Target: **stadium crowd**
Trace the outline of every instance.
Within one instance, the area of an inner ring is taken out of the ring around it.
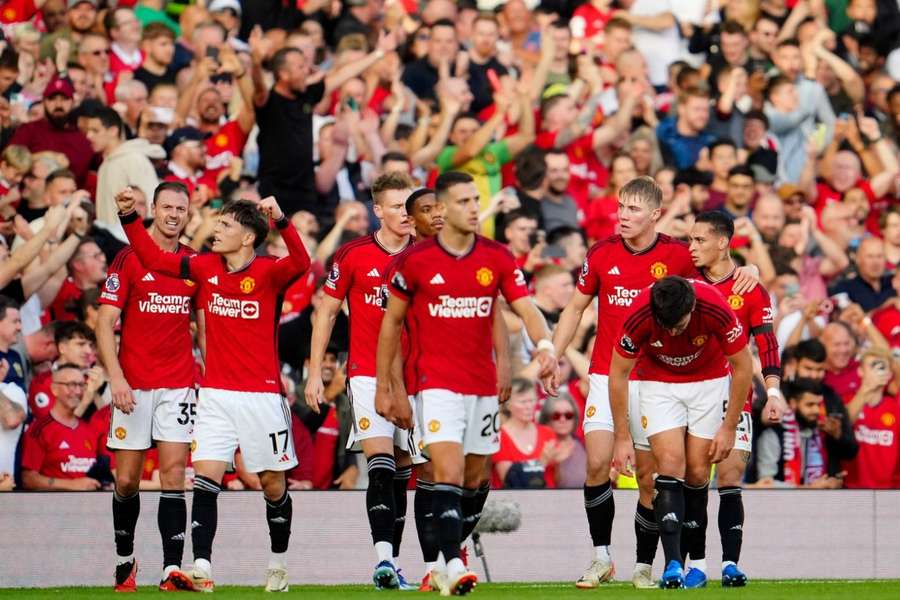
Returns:
[[[314,413],[304,400],[313,322],[336,251],[379,225],[370,189],[379,174],[400,170],[428,188],[442,172],[461,171],[473,176],[480,195],[480,231],[509,247],[551,329],[570,300],[589,247],[617,232],[618,189],[639,175],[651,176],[664,191],[657,232],[685,240],[696,214],[714,209],[734,218],[733,258],[755,268],[770,296],[789,412],[778,426],[758,419],[767,394],[756,363],[754,451],[745,480],[749,487],[900,488],[900,10],[893,0],[543,0],[296,0],[6,0],[0,7],[0,395],[0,489],[111,490],[116,464],[108,443],[113,378],[98,354],[96,333],[102,288],[115,293],[116,256],[128,243],[116,212],[115,194],[131,185],[141,217],[149,218],[158,183],[181,182],[191,194],[181,245],[204,252],[224,201],[275,196],[310,254],[312,268],[284,292],[278,333],[283,389],[289,401],[299,465],[287,475],[290,489],[365,489],[366,461],[345,449],[354,423],[347,391],[348,314],[339,311],[321,367],[325,409]],[[586,310],[569,349],[558,360],[564,383],[558,398],[547,397],[536,381],[535,349],[514,312],[503,310],[512,369],[511,398],[502,408],[500,452],[494,457],[493,488],[580,488],[585,482],[584,415],[598,311]],[[243,468],[239,452],[224,489],[261,489],[260,478]],[[160,489],[159,460],[152,449],[147,456],[140,489]],[[260,255],[287,256],[285,241],[275,232],[256,249]],[[202,375],[202,330],[195,342],[195,383]],[[440,219],[418,204],[410,220]],[[164,300],[147,312],[169,310]]]

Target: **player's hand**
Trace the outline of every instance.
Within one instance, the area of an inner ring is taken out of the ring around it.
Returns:
[[[709,452],[710,462],[715,465],[727,458],[734,446],[736,432],[734,427],[725,427],[723,423],[719,428],[714,437],[710,446]]]
[[[775,425],[780,423],[784,415],[787,411],[787,406],[780,394],[777,398],[770,395],[762,410],[761,418],[764,424]]]
[[[536,353],[535,358],[539,365],[539,372],[538,376],[544,389],[547,394],[553,397],[557,397],[557,381],[559,378],[559,367],[557,359],[549,351],[543,350]]]
[[[358,468],[354,465],[349,467],[337,478],[333,481],[333,485],[337,485],[339,490],[351,490],[355,488],[359,473]]]
[[[512,370],[510,362],[507,357],[498,357],[497,362],[498,400],[501,405],[510,399],[511,393],[511,388]]]
[[[388,420],[392,420],[394,402],[389,388],[385,388],[381,386],[376,386],[376,392],[374,402],[375,409],[377,414]]]
[[[323,382],[320,376],[316,375],[311,375],[308,379],[305,387],[304,396],[307,404],[311,410],[318,414],[320,413],[320,409],[319,405],[325,403]]]
[[[114,407],[126,414],[132,414],[136,404],[132,389],[124,377],[110,378],[110,388],[112,396],[112,403]]]
[[[759,270],[755,265],[737,267],[734,273],[733,278],[735,281],[733,288],[735,294],[741,295],[749,292],[756,288],[760,281]]]
[[[631,476],[634,474],[634,466],[636,462],[633,440],[629,434],[621,437],[617,436],[615,443],[614,452],[613,465],[622,475]]]
[[[274,221],[280,220],[284,215],[274,196],[268,196],[260,201],[258,206],[261,211]]]
[[[132,188],[128,186],[115,195],[115,201],[120,215],[124,215],[130,213],[135,210],[135,201],[134,192]]]
[[[391,411],[392,416],[391,420],[394,425],[402,429],[411,430],[413,429],[412,409],[408,399],[404,397],[402,400],[398,398],[394,401]]]
[[[98,480],[88,477],[83,477],[70,480],[70,489],[73,491],[94,491],[98,490],[102,487],[100,482]]]

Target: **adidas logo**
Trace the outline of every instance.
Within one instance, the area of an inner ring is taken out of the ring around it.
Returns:
[[[698,529],[699,527],[699,523],[695,521],[687,521],[683,523],[683,527],[689,529]]]
[[[208,279],[208,283],[215,285],[218,285],[218,279],[217,275],[214,275],[214,276]]]
[[[455,519],[460,519],[459,512],[455,509],[451,509],[446,511],[438,517],[442,519],[446,518]]]
[[[669,521],[673,521],[677,523],[678,521],[677,515],[673,512],[670,512],[665,515],[661,518],[661,522]]]
[[[148,272],[145,275],[142,279],[143,282],[151,282],[155,281],[155,279],[152,274]]]
[[[203,526],[199,523],[200,522],[195,521],[192,521],[191,525],[191,529],[192,529]]]
[[[430,281],[429,283],[433,285],[445,284],[446,283],[444,279],[440,273],[437,273]]]
[[[374,268],[372,270],[368,272],[367,276],[372,277],[380,277],[380,274],[377,269],[377,268],[372,267]]]
[[[388,511],[390,510],[388,506],[383,504],[377,504],[379,505],[375,505],[368,509],[370,511],[368,512],[381,511]]]
[[[173,536],[171,536],[170,540],[175,541],[183,541],[185,540],[185,536],[184,532],[181,532]]]
[[[284,454],[283,454],[279,461],[281,463],[290,462],[290,458],[286,453]]]
[[[742,525],[739,524],[734,526],[730,529],[733,530],[742,531]]]
[[[287,523],[287,519],[284,517],[279,516],[268,520],[272,523],[278,524],[282,524]]]
[[[70,447],[68,443],[64,440],[60,443],[59,448],[60,449],[69,449]]]
[[[124,537],[129,535],[129,532],[126,530],[115,530],[114,532],[116,537]]]
[[[607,274],[610,275],[619,275],[621,274],[617,266],[613,266],[608,272]]]
[[[659,348],[663,347],[663,343],[661,341],[657,340],[651,343],[651,346],[654,347]]]

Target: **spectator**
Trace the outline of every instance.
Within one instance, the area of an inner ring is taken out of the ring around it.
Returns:
[[[142,54],[139,46],[142,38],[141,25],[130,8],[123,6],[107,10],[104,20],[104,25],[112,42],[110,46],[110,71],[114,76],[124,71],[133,72],[142,65]]]
[[[725,213],[734,219],[741,217],[747,217],[751,215],[754,186],[754,175],[751,169],[744,165],[736,165],[729,170],[727,180],[727,187],[726,196],[721,211]]]
[[[613,16],[627,21],[632,27],[632,38],[634,47],[646,57],[655,56],[664,56],[670,61],[680,58],[683,50],[672,7],[668,0],[626,0],[618,2],[623,10],[612,11]],[[649,61],[649,81],[654,86],[661,86],[667,83],[668,78],[667,67],[668,63],[664,60]]]
[[[75,415],[74,411],[79,404],[86,385],[81,369],[78,365],[65,363],[57,366],[53,372],[51,386],[54,397],[58,399],[47,415],[35,421],[29,428],[23,444],[22,477],[24,489],[38,491],[60,490],[69,491],[92,491],[100,489],[101,483],[97,478],[95,466],[103,439],[95,430]]]
[[[449,20],[440,20],[431,24],[426,56],[408,64],[403,72],[402,81],[418,98],[425,100],[437,100],[435,92],[439,77],[439,69],[446,69],[447,77],[451,72],[451,62],[456,60],[458,48],[454,23]]]
[[[674,164],[679,169],[685,169],[696,163],[702,149],[713,141],[712,135],[706,131],[709,120],[709,93],[701,88],[689,88],[678,98],[677,117],[670,117],[660,122],[657,131],[661,149],[667,162]]]
[[[558,463],[554,471],[556,487],[560,489],[580,489],[584,486],[587,455],[582,442],[574,436],[580,417],[574,401],[567,395],[563,395],[558,398],[546,398],[540,413],[539,423],[550,428],[556,435],[556,447],[563,448],[571,446],[572,450],[568,457]]]
[[[54,79],[46,87],[43,93],[43,107],[46,116],[36,121],[19,125],[9,143],[25,146],[33,153],[49,150],[64,154],[69,161],[69,165],[79,181],[84,181],[93,154],[89,142],[82,132],[78,130],[71,118],[74,90],[70,81],[66,79]]]
[[[163,149],[149,143],[145,138],[125,139],[124,125],[120,116],[113,109],[103,108],[89,119],[87,136],[91,143],[94,151],[101,155],[103,159],[98,174],[96,201],[98,220],[112,230],[120,233],[120,239],[125,239],[118,218],[114,198],[115,194],[128,186],[139,188],[147,199],[152,197],[158,181],[151,159],[161,159],[164,153]]]
[[[85,35],[93,29],[98,15],[98,0],[68,0],[68,9],[65,13],[65,26],[58,29],[43,38],[40,45],[40,59],[56,58],[56,43],[58,39],[66,39],[72,46],[80,43]]]
[[[705,205],[703,210],[713,210],[721,208],[724,204],[728,189],[729,174],[732,168],[738,164],[737,151],[735,143],[729,139],[717,139],[705,151],[701,151],[702,156],[708,157],[709,170],[712,174],[712,181],[709,187],[709,199]],[[701,163],[704,162],[701,156]]]
[[[106,278],[106,272],[107,264],[105,255],[93,238],[85,237],[78,242],[74,253],[67,263],[68,276],[48,310],[51,320],[74,320],[78,317],[75,312],[75,305],[85,289],[98,287]]]
[[[610,167],[610,175],[609,182],[603,197],[594,198],[588,206],[585,224],[585,231],[589,239],[595,241],[603,240],[618,232],[618,197],[619,189],[637,176],[637,170],[633,159],[627,154],[621,153],[613,157]]]
[[[500,428],[500,450],[493,456],[494,472],[492,487],[517,489],[530,488],[555,488],[555,470],[559,464],[568,458],[574,450],[575,439],[558,440],[555,432],[549,427],[535,423],[537,398],[533,382],[523,379],[513,379],[511,399],[503,406],[504,421]]]
[[[569,271],[574,275],[582,268],[588,249],[586,244],[584,235],[580,229],[576,227],[563,226],[552,230],[547,234],[546,243],[562,251],[562,256],[555,259],[561,267]]]
[[[900,207],[894,207],[892,206],[879,216],[879,228],[884,242],[885,262],[885,268],[891,271],[896,271],[900,265]]]
[[[468,82],[473,98],[470,110],[477,115],[494,103],[493,96],[500,90],[494,89],[489,73],[491,70],[497,82],[501,82],[507,89],[515,83],[508,77],[508,70],[497,58],[497,42],[499,38],[499,23],[494,15],[482,13],[475,18],[472,28],[471,45],[468,51]],[[530,108],[530,99],[527,94],[523,97]]]
[[[826,350],[826,358],[825,363],[826,373],[823,381],[829,386],[842,398],[846,401],[854,395],[859,386],[860,381],[859,372],[859,363],[855,358],[858,347],[858,343],[855,334],[848,324],[842,321],[834,321],[826,326],[821,335],[821,341]]]
[[[891,285],[892,274],[886,272],[886,263],[884,247],[884,242],[878,238],[866,238],[860,243],[855,256],[856,277],[841,281],[832,288],[832,294],[845,294],[850,301],[857,304],[867,313],[883,305],[887,300],[896,296],[896,292]]]
[[[132,138],[138,130],[140,117],[148,106],[148,92],[144,83],[133,79],[129,79],[120,82],[116,85],[114,93],[115,101],[114,107],[120,110],[125,125],[127,138]]]
[[[847,408],[859,448],[859,452],[854,459],[846,464],[845,487],[849,489],[886,489],[895,487],[900,463],[900,421],[897,417],[900,412],[900,403],[895,395],[888,391],[888,384],[896,368],[890,355],[885,349],[871,349],[864,353],[859,364],[862,382],[853,399],[848,403]]]
[[[95,337],[93,331],[82,323],[75,321],[56,323],[54,330],[54,341],[58,357],[57,361],[51,369],[38,373],[31,382],[28,391],[29,412],[35,419],[47,415],[54,405],[58,394],[52,384],[52,374],[58,365],[73,365],[85,372],[91,367],[95,359]]]
[[[143,30],[141,40],[141,47],[143,59],[139,67],[134,70],[134,79],[145,84],[146,88],[152,92],[157,85],[163,83],[174,84],[176,73],[172,66],[175,50],[175,35],[172,29],[161,23],[150,23]]]
[[[565,152],[558,150],[551,150],[545,153],[546,175],[546,193],[544,199],[540,203],[542,219],[546,230],[550,232],[561,227],[577,228],[581,219],[578,208],[575,202],[567,192],[571,176],[568,156]]]
[[[568,303],[574,292],[574,280],[571,272],[562,267],[552,264],[547,264],[535,273],[534,282],[534,301],[545,318],[551,331],[559,320],[562,310]]]
[[[175,130],[165,141],[165,151],[169,158],[167,165],[167,174],[163,177],[164,181],[173,181],[182,183],[187,187],[191,195],[192,202],[203,204],[212,197],[211,192],[216,189],[214,181],[205,170],[206,164],[206,144],[207,134],[194,127],[183,127]]]

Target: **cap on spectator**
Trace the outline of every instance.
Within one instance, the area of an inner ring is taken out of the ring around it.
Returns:
[[[344,5],[350,7],[362,7],[367,5],[368,0],[345,0]]]
[[[71,9],[78,5],[82,3],[87,3],[92,5],[96,9],[99,3],[98,0],[68,0],[67,5],[69,9]]]
[[[773,183],[775,179],[775,175],[777,171],[777,152],[761,148],[756,150],[747,157],[747,164],[753,171],[755,181],[761,183]]]
[[[847,35],[859,42],[872,39],[872,33],[871,26],[866,21],[858,20],[854,20],[844,33],[844,35]]]
[[[748,164],[753,173],[753,178],[755,183],[770,184],[774,183],[776,177],[775,173],[769,170],[765,165],[756,163],[758,164]]]
[[[675,185],[685,184],[689,186],[701,185],[706,186],[711,185],[713,178],[712,173],[700,170],[694,167],[690,167],[690,168],[679,171],[676,176],[673,183]]]
[[[242,14],[241,6],[239,0],[212,0],[209,4],[207,9],[211,13],[221,12],[228,9],[232,10],[239,18]]]
[[[801,187],[788,183],[780,186],[777,191],[777,194],[782,201],[786,201],[796,195],[800,195],[806,199],[806,193]]]
[[[74,89],[72,83],[66,78],[54,78],[46,87],[43,94],[43,98],[46,100],[56,95],[62,95],[69,99],[72,99],[74,95]]]
[[[541,98],[543,100],[547,100],[551,98],[568,94],[568,88],[565,84],[561,83],[555,83],[546,87],[542,93]]]
[[[181,127],[172,132],[167,138],[164,143],[164,147],[168,155],[171,155],[176,147],[185,142],[192,141],[202,141],[209,137],[209,133],[205,133],[194,127]]]

